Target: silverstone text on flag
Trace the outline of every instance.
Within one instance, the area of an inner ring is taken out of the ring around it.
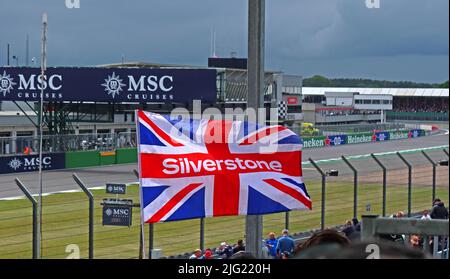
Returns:
[[[285,127],[279,126],[263,126],[243,121],[169,119],[170,117],[137,110],[138,152],[140,169],[141,205],[145,222],[151,223],[214,216],[263,214],[303,209],[311,209],[311,201],[303,181],[301,166],[301,153],[302,141],[300,137]]]

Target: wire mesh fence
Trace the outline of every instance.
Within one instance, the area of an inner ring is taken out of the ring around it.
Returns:
[[[356,181],[355,173],[344,160],[323,160],[315,162],[326,174],[324,187],[321,174],[308,162],[303,163],[303,172],[304,180],[313,203],[313,209],[309,211],[295,211],[263,215],[263,230],[264,238],[270,231],[279,235],[283,229],[288,228],[291,233],[311,231],[324,227],[334,227],[343,224],[354,217],[360,218],[365,214],[372,214],[389,216],[399,211],[415,214],[431,208],[433,199],[438,197],[447,205],[449,201],[449,187],[448,166],[440,166],[437,162],[448,159],[448,155],[441,150],[426,151],[435,166],[421,153],[405,153],[401,155],[411,164],[411,176],[407,166],[396,153],[376,157],[386,168],[386,184],[383,185],[383,170],[371,156],[349,157],[348,161],[356,170]],[[89,257],[89,200],[85,193],[74,190],[56,194],[49,194],[43,197],[42,242],[40,249],[42,258]],[[203,222],[199,219],[154,224],[151,234],[147,223],[144,230],[144,249],[148,255],[149,250],[161,249],[162,255],[167,257],[191,252],[198,248],[214,248],[219,246],[221,242],[235,243],[240,239],[245,239],[245,216],[231,216],[229,217],[205,218]],[[98,176],[98,174],[86,172],[79,178],[87,180],[94,198],[93,258],[142,258],[141,240],[140,213],[139,207],[132,207],[132,223],[131,227],[106,226],[102,224],[102,204],[104,198],[113,198],[115,195],[105,194],[105,184],[111,181],[113,174]],[[25,198],[0,200],[0,258],[31,258],[33,254],[33,213],[30,201]],[[127,193],[119,198],[131,199],[136,203],[140,202],[138,185],[134,182],[127,185]],[[79,189],[73,178],[64,183],[73,183],[73,189]],[[433,168],[436,174],[433,180]],[[127,183],[133,181],[121,181]]]

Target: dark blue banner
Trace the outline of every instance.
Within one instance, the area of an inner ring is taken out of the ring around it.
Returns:
[[[0,100],[21,101],[39,101],[41,88],[44,88],[44,101],[76,101],[109,102],[158,103],[176,102],[187,103],[195,99],[208,103],[216,102],[216,71],[209,69],[141,69],[119,68],[108,69],[104,68],[47,68],[45,80],[40,77],[40,69],[36,68],[6,67],[0,67]]]
[[[375,135],[376,138],[373,138],[377,141],[385,141],[390,139],[390,133],[388,132],[379,132],[375,133]]]
[[[325,140],[325,145],[328,146],[335,146],[342,145],[347,143],[347,135],[330,135],[332,136],[327,136]]]
[[[25,172],[38,171],[40,162],[39,159],[39,154],[29,155],[5,156],[0,156],[0,174]],[[53,153],[49,154],[43,154],[42,162],[42,170],[65,169],[65,153]]]

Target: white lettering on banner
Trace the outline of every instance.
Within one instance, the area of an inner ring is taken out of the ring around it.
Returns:
[[[57,74],[49,76],[49,82],[46,81],[47,77],[45,74],[43,79],[41,75],[38,76],[36,81],[36,75],[34,74],[30,75],[27,79],[23,74],[19,74],[19,90],[36,90],[36,86],[38,90],[43,89],[45,90],[48,87],[52,90],[56,91],[61,89],[62,87],[62,75],[57,75]],[[59,80],[59,85],[55,85],[55,79]]]
[[[181,174],[198,173],[204,170],[209,172],[220,171],[224,169],[229,170],[235,170],[239,168],[240,170],[244,170],[248,169],[252,170],[256,169],[272,171],[282,172],[282,164],[278,161],[269,161],[271,162],[263,161],[247,160],[243,160],[239,158],[223,160],[213,160],[209,159],[203,160],[197,160],[197,162],[192,161],[186,158],[175,159],[173,158],[168,158],[163,161],[162,165],[164,166],[163,173],[170,175],[181,173]]]
[[[153,75],[147,77],[145,76],[140,76],[137,82],[133,75],[128,75],[129,82],[128,91],[138,91],[143,92],[147,91],[154,92],[159,89],[164,92],[170,92],[173,88],[173,76],[162,76],[158,81],[158,77]]]

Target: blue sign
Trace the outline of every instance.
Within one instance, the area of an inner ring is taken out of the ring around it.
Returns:
[[[34,155],[28,155],[6,156],[0,156],[0,174],[11,173],[27,172],[38,171],[40,163],[39,156],[38,154]],[[49,154],[43,154],[42,161],[42,170],[65,169],[65,153],[53,153]]]
[[[111,194],[126,194],[126,184],[119,184],[107,183],[106,186],[106,193]]]
[[[328,146],[335,146],[342,145],[347,143],[347,135],[330,135],[332,136],[327,136],[327,138],[325,140],[325,144]]]
[[[119,68],[47,68],[45,78],[41,78],[40,69],[36,68],[6,67],[0,67],[0,101],[38,101],[40,97],[41,88],[44,88],[44,101],[76,101],[109,102],[156,103],[167,103],[173,102],[188,103],[195,99],[208,103],[214,103],[216,99],[216,71],[211,69],[141,69]]]
[[[390,139],[390,133],[388,132],[377,132],[376,134],[375,132],[376,140],[377,141],[386,141]]]

